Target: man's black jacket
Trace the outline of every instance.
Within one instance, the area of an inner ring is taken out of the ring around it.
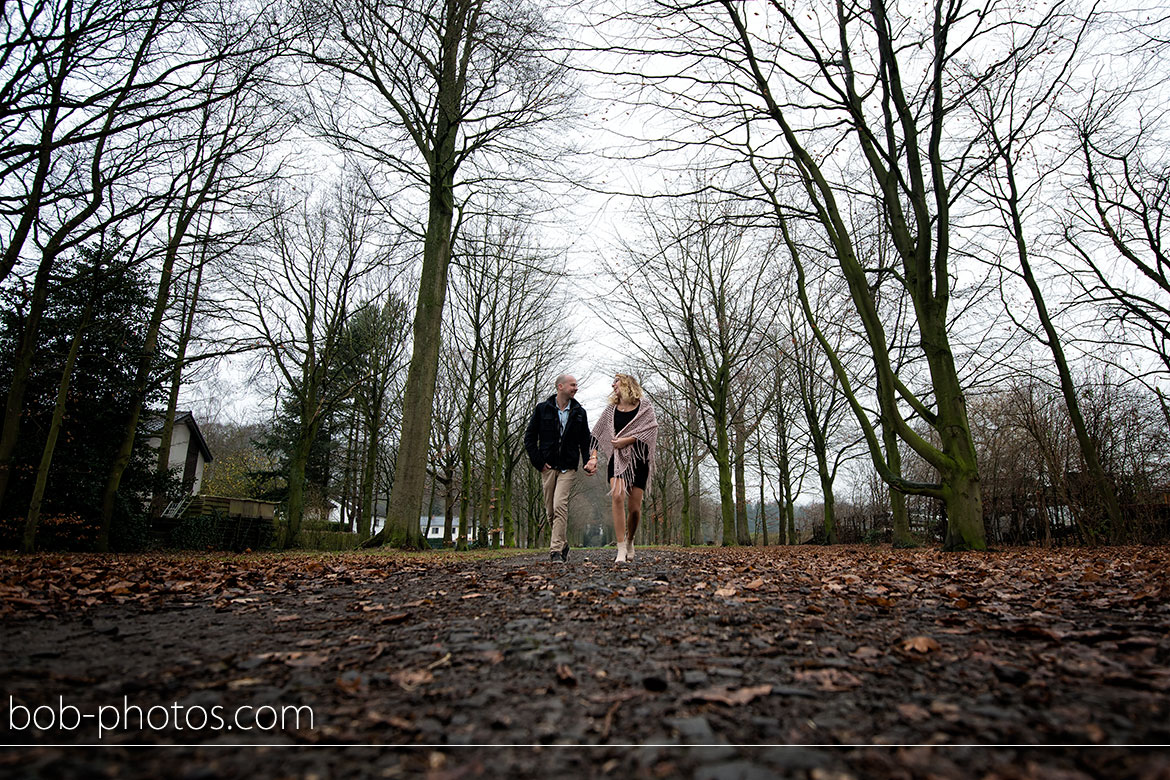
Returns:
[[[545,463],[559,470],[576,469],[580,462],[587,462],[589,457],[590,431],[585,409],[574,399],[569,400],[568,421],[562,436],[557,410],[555,394],[536,406],[525,432],[524,441],[525,447],[534,468],[541,469]]]

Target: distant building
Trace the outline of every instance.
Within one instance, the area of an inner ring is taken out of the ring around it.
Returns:
[[[445,518],[442,514],[429,517],[422,515],[419,520],[419,530],[427,540],[443,540]],[[380,531],[386,522],[384,515],[374,517],[373,528],[373,533]],[[454,516],[452,520],[452,540],[458,538],[459,534],[460,520],[459,516]]]
[[[180,475],[186,493],[193,495],[199,494],[205,465],[213,460],[212,455],[191,412],[183,411],[176,413],[172,434],[168,464],[171,471]],[[160,416],[148,422],[148,434],[147,445],[156,450],[161,446],[161,435],[163,427],[163,420]]]

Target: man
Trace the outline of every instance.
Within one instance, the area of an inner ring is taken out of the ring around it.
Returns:
[[[556,393],[536,406],[525,432],[524,444],[533,467],[541,472],[546,511],[551,526],[550,561],[567,562],[569,547],[566,536],[569,497],[579,464],[584,461],[586,474],[592,475],[596,470],[596,463],[589,461],[590,430],[586,410],[574,399],[578,388],[576,378],[565,373],[556,378]]]

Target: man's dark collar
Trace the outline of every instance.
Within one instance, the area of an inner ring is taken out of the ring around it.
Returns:
[[[555,408],[559,409],[555,392],[546,400],[546,403],[551,403]],[[579,405],[575,398],[570,397],[568,407],[570,410]]]

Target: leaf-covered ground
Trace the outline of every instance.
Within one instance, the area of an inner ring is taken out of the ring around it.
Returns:
[[[743,549],[642,549],[633,565],[615,566],[612,551],[573,551],[567,564],[549,563],[544,554],[398,554],[191,556],[16,556],[0,559],[0,618],[5,742],[32,745],[0,752],[0,774],[40,777],[136,776],[223,777],[289,776],[572,777],[815,778],[1170,778],[1170,754],[1151,746],[1170,742],[1170,550],[1159,548],[1016,550],[985,554],[838,547]],[[383,743],[377,748],[130,751],[126,745],[149,743],[314,745]],[[41,723],[65,704],[93,716],[72,730],[23,728],[23,718],[40,706]],[[262,731],[262,708],[311,707],[313,726]],[[154,706],[167,710],[164,728],[99,728],[99,712],[108,723]],[[198,714],[215,710],[244,716],[234,728],[199,727]],[[112,747],[78,749],[49,745],[98,744]]]

